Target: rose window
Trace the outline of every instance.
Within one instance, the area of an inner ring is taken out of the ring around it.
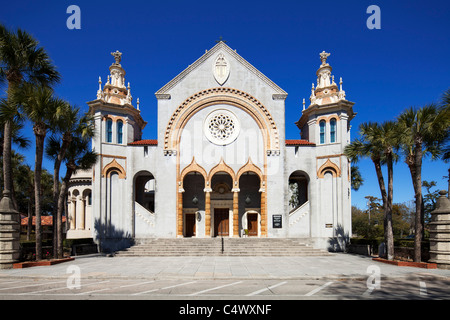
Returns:
[[[208,115],[205,121],[204,129],[206,137],[212,142],[219,145],[225,145],[230,143],[234,141],[239,133],[239,126],[237,117],[232,113],[227,110],[216,110]]]

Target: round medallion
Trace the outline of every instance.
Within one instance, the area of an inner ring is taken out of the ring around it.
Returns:
[[[220,145],[225,145],[229,144],[235,140],[239,134],[240,127],[239,122],[236,116],[232,112],[223,109],[219,109],[212,112],[206,117],[204,125],[204,132],[209,141],[215,144]]]

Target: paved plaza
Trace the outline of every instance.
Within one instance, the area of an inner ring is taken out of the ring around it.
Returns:
[[[324,299],[328,300],[355,299],[450,299],[450,270],[400,267],[374,261],[369,257],[339,253],[327,256],[291,257],[241,257],[231,256],[187,257],[111,257],[96,255],[79,257],[72,261],[55,265],[20,269],[0,270],[0,300],[38,299],[43,300],[61,299],[66,300],[114,300],[118,299],[141,300],[297,300]]]
[[[110,257],[99,255],[77,257],[72,261],[56,265],[21,269],[0,270],[0,278],[23,277],[46,278],[67,278],[69,267],[74,266],[78,267],[81,273],[81,277],[87,278],[150,279],[365,279],[373,273],[373,266],[378,270],[381,278],[410,278],[427,276],[438,279],[450,279],[450,270],[407,267],[400,267],[374,261],[369,257],[349,254],[338,253],[328,256],[276,257],[259,257],[249,256],[245,257],[225,256],[175,257]]]

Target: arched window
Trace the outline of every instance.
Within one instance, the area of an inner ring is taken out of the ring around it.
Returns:
[[[112,141],[112,119],[108,119],[106,123],[106,142],[107,142],[111,143]]]
[[[336,118],[335,120],[334,118],[330,120],[330,143],[335,143],[336,141]]]
[[[120,119],[117,123],[117,142],[118,144],[122,144],[123,140],[123,123]]]
[[[87,205],[90,205],[88,206],[92,205],[92,193],[93,192],[89,191],[87,193]]]
[[[319,125],[320,129],[320,144],[324,144],[325,142],[326,127],[326,123],[325,120],[321,120],[323,121],[320,121]]]

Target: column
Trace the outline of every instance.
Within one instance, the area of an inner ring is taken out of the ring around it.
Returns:
[[[19,213],[14,209],[12,201],[10,197],[10,191],[4,189],[3,193],[3,197],[0,202],[0,269],[8,269],[12,268],[14,263],[18,262],[20,254],[19,242],[20,238],[20,225],[18,221]]]
[[[211,237],[211,208],[210,193],[212,193],[208,190],[206,191],[205,192],[205,237]]]
[[[72,197],[70,200],[71,204],[70,211],[70,215],[71,219],[70,224],[70,228],[71,230],[75,230],[76,228],[76,197]]]
[[[86,199],[87,198],[83,197],[81,199],[81,212],[80,216],[79,227],[78,229],[85,230],[85,223],[86,203]]]
[[[177,210],[177,237],[182,237],[183,235],[183,191],[181,190],[179,190],[177,194],[177,201],[178,205]]]
[[[436,202],[436,209],[431,213],[432,221],[430,224],[430,258],[429,262],[436,263],[438,268],[446,269],[450,269],[450,201],[446,195],[447,192],[444,189],[439,192],[440,196]]]
[[[239,234],[239,205],[238,201],[239,195],[239,189],[235,190],[233,190],[233,237],[237,237],[241,236]]]
[[[261,233],[261,237],[267,237],[267,212],[266,207],[267,209],[266,202],[266,194],[265,190],[261,192]]]

